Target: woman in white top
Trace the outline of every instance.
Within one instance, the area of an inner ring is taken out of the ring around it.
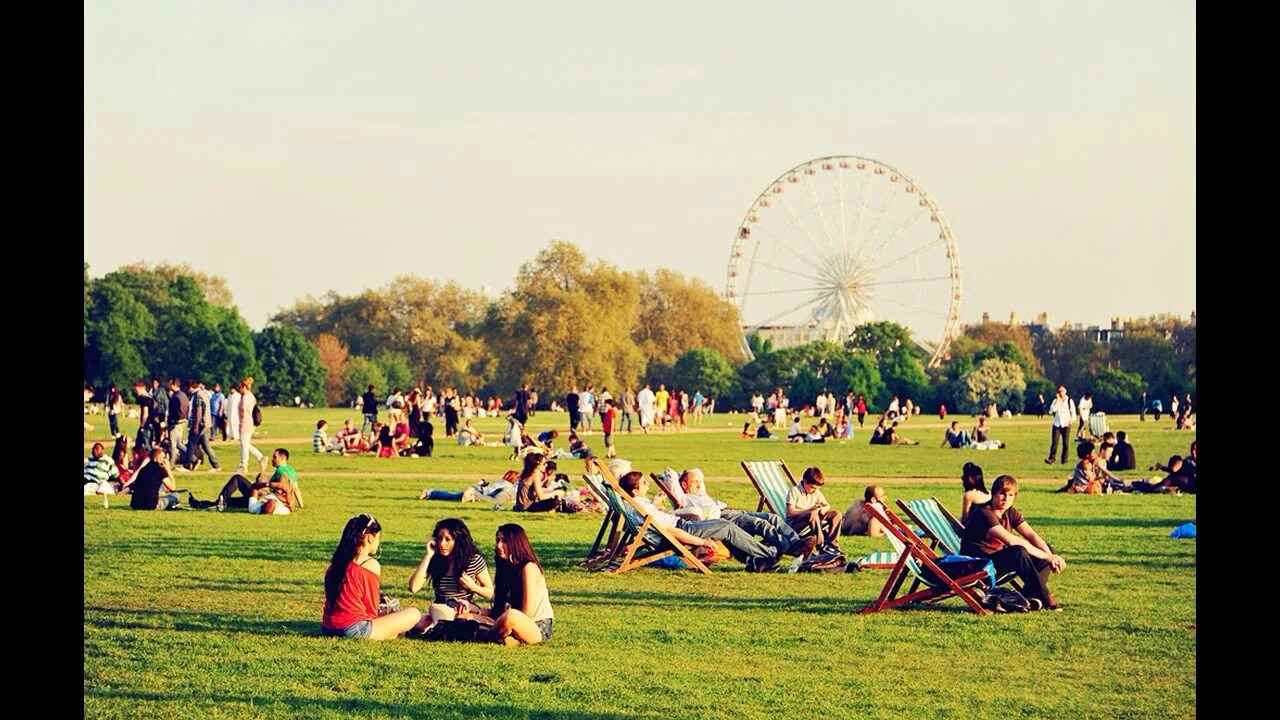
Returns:
[[[536,644],[551,639],[554,617],[542,568],[530,544],[525,530],[518,524],[504,524],[497,529],[495,543],[496,578],[492,609],[481,612],[481,617],[474,619],[492,618],[493,640],[507,645]],[[470,613],[459,607],[458,614],[459,619],[469,617]]]

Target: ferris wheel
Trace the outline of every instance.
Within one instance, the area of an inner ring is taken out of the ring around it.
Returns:
[[[911,177],[886,163],[859,156],[829,156],[805,162],[781,174],[756,197],[739,226],[731,249],[725,297],[739,309],[745,337],[756,332],[781,334],[797,341],[824,339],[842,344],[856,326],[876,320],[891,320],[909,328],[914,339],[930,354],[929,367],[940,364],[959,328],[961,276],[956,243],[941,208]]]

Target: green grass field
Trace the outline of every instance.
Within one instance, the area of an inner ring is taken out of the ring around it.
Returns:
[[[84,498],[84,710],[86,717],[275,717],[574,718],[798,717],[810,714],[930,717],[1088,716],[1187,717],[1196,716],[1196,542],[1168,539],[1172,528],[1196,517],[1196,496],[1070,496],[1055,494],[1070,468],[1046,465],[1048,419],[995,420],[992,434],[1010,447],[982,453],[939,449],[944,423],[916,417],[902,428],[920,447],[870,447],[867,430],[846,444],[800,446],[738,439],[742,416],[709,417],[698,432],[619,436],[618,451],[644,471],[698,465],[709,475],[711,493],[737,507],[755,507],[756,495],[737,464],[740,459],[785,458],[795,472],[816,463],[829,477],[828,500],[842,508],[859,496],[867,478],[882,478],[891,499],[935,495],[955,511],[960,501],[959,469],[967,459],[982,464],[989,482],[1003,472],[1025,481],[1016,504],[1070,565],[1050,582],[1066,612],[976,617],[958,600],[865,616],[854,614],[878,595],[888,571],[832,575],[751,575],[734,561],[713,566],[713,576],[648,568],[613,578],[577,569],[599,527],[600,515],[525,516],[473,504],[417,501],[423,486],[458,489],[511,467],[506,448],[459,448],[437,431],[437,457],[420,459],[315,456],[309,442],[316,418],[328,418],[334,431],[354,410],[268,408],[256,445],[265,451],[282,444],[292,452],[308,508],[288,518],[196,511],[145,513],[129,511],[126,498]],[[383,525],[383,591],[424,609],[430,595],[411,596],[404,587],[435,521],[452,515],[466,520],[490,561],[496,525],[516,520],[525,526],[544,564],[556,614],[555,637],[545,646],[510,648],[400,640],[375,644],[319,637],[323,571],[347,517],[371,511]],[[1195,434],[1129,416],[1111,419],[1111,428],[1129,430],[1141,468],[1184,452]],[[205,499],[215,495],[228,473],[179,474],[178,483]],[[849,557],[889,547],[884,539],[843,538]],[[564,427],[564,415],[538,414],[530,428]],[[238,461],[233,443],[214,445],[224,469]],[[106,438],[106,418],[92,415],[88,440]],[[496,441],[505,423],[489,418],[477,424]],[[580,461],[560,461],[579,484]],[[587,440],[604,450],[598,432]]]

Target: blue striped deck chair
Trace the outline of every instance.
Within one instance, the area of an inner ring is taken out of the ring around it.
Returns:
[[[622,489],[616,477],[596,458],[587,458],[587,473],[584,478],[599,475],[604,481],[600,488],[608,502],[609,507],[617,511],[627,530],[620,539],[608,565],[604,570],[607,574],[620,574],[675,554],[690,568],[695,569],[704,574],[711,574],[710,570],[690,552],[689,548],[675,538],[664,528],[653,521],[636,501]]]
[[[932,540],[931,548],[943,555],[961,555],[963,524],[952,515],[936,497],[931,498],[905,501],[900,499],[896,501],[901,510]],[[997,584],[1009,583],[1016,589],[1021,590],[1014,571],[997,578]]]
[[[617,551],[619,539],[622,533],[620,529],[621,517],[614,508],[604,488],[604,477],[598,474],[584,474],[583,479],[587,487],[599,500],[606,510],[605,515],[594,543],[585,560],[579,562],[579,567],[590,569],[602,564],[606,564],[612,560]],[[602,548],[601,543],[605,537],[607,532],[609,537]]]
[[[954,596],[959,597],[977,614],[984,615],[989,613],[981,604],[971,588],[988,583],[990,574],[985,570],[958,577],[949,576],[937,563],[941,558],[899,518],[887,508],[881,509],[875,505],[868,505],[867,509],[884,527],[886,535],[899,554],[899,558],[878,597],[872,604],[862,609],[860,613],[872,613],[914,602],[934,602]],[[908,575],[914,578],[926,588],[896,597]]]

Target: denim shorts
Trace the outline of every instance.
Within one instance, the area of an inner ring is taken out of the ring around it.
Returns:
[[[322,635],[330,637],[363,638],[369,638],[372,634],[372,620],[360,620],[343,629],[333,629],[322,627]]]
[[[540,620],[535,623],[541,631],[542,637],[542,643],[550,640],[553,634],[553,619],[546,619],[544,620]]]

